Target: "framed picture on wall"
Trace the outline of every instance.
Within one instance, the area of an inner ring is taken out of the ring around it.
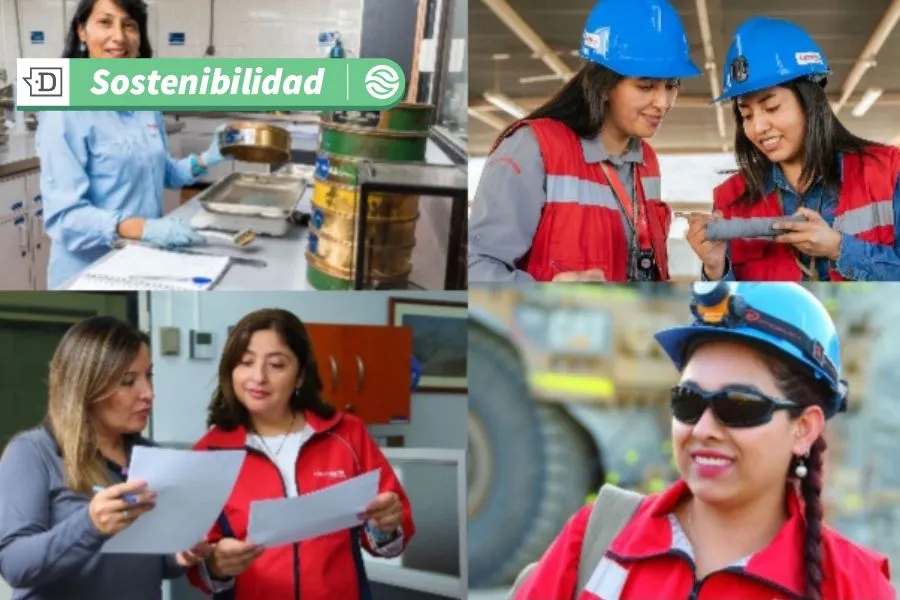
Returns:
[[[413,353],[421,365],[422,371],[416,392],[467,393],[467,303],[401,298],[389,298],[388,321],[391,325],[411,327],[413,337]]]

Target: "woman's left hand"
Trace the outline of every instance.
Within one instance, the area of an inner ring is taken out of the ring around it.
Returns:
[[[840,254],[842,237],[840,233],[829,226],[822,216],[817,212],[807,208],[799,208],[794,215],[806,217],[807,221],[784,221],[775,224],[772,228],[786,232],[775,237],[775,242],[790,244],[805,255],[813,257],[826,257],[832,260],[837,260]]]
[[[394,533],[400,525],[402,521],[402,504],[397,494],[393,492],[387,492],[378,495],[367,507],[365,512],[361,516],[366,519],[372,520],[374,524],[378,529],[387,533]]]
[[[206,541],[202,541],[190,549],[177,553],[175,556],[176,563],[183,568],[189,568],[205,560],[212,552],[214,546]]]

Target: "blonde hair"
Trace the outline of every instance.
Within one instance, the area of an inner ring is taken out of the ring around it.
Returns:
[[[50,364],[49,379],[49,395],[47,421],[60,448],[67,486],[77,492],[90,494],[93,485],[110,485],[111,478],[99,451],[97,434],[90,416],[92,406],[108,398],[115,392],[143,345],[149,345],[148,337],[131,325],[113,317],[99,316],[81,321],[68,330],[57,347]]]

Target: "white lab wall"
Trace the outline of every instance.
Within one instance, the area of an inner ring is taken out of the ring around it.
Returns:
[[[6,583],[0,578],[0,600],[10,600],[12,591]]]
[[[209,43],[211,15],[210,5],[214,4],[214,24],[213,43],[218,57],[279,58],[321,57],[323,50],[318,43],[319,33],[339,31],[346,49],[356,53],[361,39],[362,0],[214,0],[148,0],[149,12],[148,29],[155,56],[202,58]],[[15,58],[57,57],[61,55],[68,26],[77,4],[77,0],[0,0],[0,56],[12,79],[15,75]],[[184,45],[169,45],[170,33],[184,33]],[[43,44],[31,42],[31,32],[43,32]],[[18,26],[16,16],[18,6]]]
[[[150,294],[149,309],[152,332],[156,398],[152,418],[152,435],[156,441],[165,444],[186,444],[195,442],[205,431],[206,408],[214,386],[217,363],[228,328],[248,312],[265,307],[276,307],[291,310],[303,320],[310,322],[383,325],[388,323],[388,297],[401,297],[466,302],[466,292],[435,292],[395,293],[358,291],[345,293],[336,292],[312,293],[283,292],[157,293]],[[466,427],[467,397],[459,394],[414,394],[412,400],[412,423],[405,432],[407,447],[466,449]],[[194,360],[188,357],[187,332],[191,329],[213,332],[213,360]],[[161,357],[158,342],[158,327],[175,326],[181,328],[181,355]]]

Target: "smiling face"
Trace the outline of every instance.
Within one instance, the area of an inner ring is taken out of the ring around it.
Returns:
[[[140,349],[136,357],[113,388],[111,394],[93,405],[91,411],[96,428],[108,438],[114,438],[118,436],[138,433],[145,429],[151,412],[154,395],[152,379],[152,367],[149,347],[145,343]]]
[[[239,363],[232,369],[231,380],[236,398],[250,412],[251,418],[255,415],[278,416],[287,412],[290,399],[301,382],[301,368],[297,357],[276,331],[269,329],[254,331]]]
[[[729,428],[722,425],[708,407],[695,426],[672,420],[673,445],[678,469],[694,496],[709,504],[741,504],[753,498],[770,494],[782,494],[792,457],[806,453],[824,425],[819,407],[809,407],[799,418],[791,420],[786,411],[776,411],[770,423],[750,428]],[[729,341],[710,341],[698,347],[691,356],[682,373],[682,383],[690,382],[707,391],[716,391],[734,385],[753,386],[761,393],[776,398],[785,398],[783,393],[761,354],[749,346]]]
[[[85,24],[79,28],[78,35],[81,42],[85,44],[90,58],[136,58],[139,54],[141,39],[138,23],[113,0],[96,0],[92,10]]]
[[[773,87],[739,98],[736,105],[741,116],[743,132],[750,142],[771,161],[775,163],[793,163],[802,162],[806,127],[806,117],[804,111],[795,94],[789,89],[782,87]]]
[[[656,133],[666,115],[673,105],[678,93],[679,84],[677,80],[667,80],[624,78],[609,92],[609,102],[608,123],[629,137],[650,138]]]

